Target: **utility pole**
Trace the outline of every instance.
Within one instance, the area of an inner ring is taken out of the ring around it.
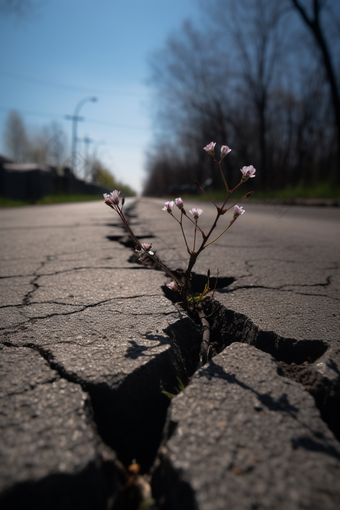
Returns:
[[[81,141],[84,142],[85,148],[85,156],[86,162],[84,178],[88,177],[89,171],[90,173],[89,164],[90,164],[89,159],[89,145],[92,143],[94,143],[94,140],[90,139],[90,138],[86,136],[83,138],[78,138],[77,141]]]
[[[77,104],[73,115],[67,115],[64,117],[68,120],[72,120],[72,168],[74,175],[77,171],[77,122],[85,119],[79,116],[80,108],[87,102],[96,102],[98,99],[94,96],[90,97],[85,97]]]

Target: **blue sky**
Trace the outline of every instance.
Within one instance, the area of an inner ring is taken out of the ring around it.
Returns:
[[[72,115],[76,105],[82,98],[94,95],[98,97],[98,103],[88,102],[82,107],[80,115],[86,119],[78,124],[78,136],[82,138],[87,136],[96,142],[99,157],[117,178],[140,192],[144,176],[145,152],[153,141],[152,126],[152,111],[153,91],[147,84],[149,70],[147,58],[163,46],[168,36],[180,28],[185,19],[198,20],[200,15],[196,0],[42,0],[27,18],[19,19],[7,15],[0,20],[0,80],[1,85],[0,108],[0,153],[4,154],[3,129],[9,110],[14,109],[21,113],[29,132],[58,120],[69,143],[61,158],[70,156],[71,122],[63,119],[66,114]],[[78,146],[79,151],[85,151],[84,146]]]

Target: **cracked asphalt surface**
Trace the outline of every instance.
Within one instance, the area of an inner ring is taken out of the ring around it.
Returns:
[[[125,234],[114,212],[100,202],[0,209],[1,225],[0,322],[1,326],[0,489],[4,506],[25,501],[27,508],[78,508],[105,508],[114,505],[118,484],[116,454],[127,466],[135,457],[148,470],[162,438],[168,404],[160,393],[177,373],[168,332],[182,330],[188,340],[196,334],[188,319],[166,298],[161,288],[170,279],[164,274],[129,261],[132,252],[118,241]],[[238,343],[232,343],[207,366],[197,372],[187,390],[171,401],[169,418],[176,426],[169,442],[164,439],[166,469],[156,471],[154,493],[171,508],[221,509],[227,504],[237,508],[338,508],[340,500],[336,482],[339,476],[340,457],[339,442],[333,436],[332,406],[339,404],[340,368],[339,323],[340,277],[339,267],[340,211],[334,208],[286,207],[245,203],[246,214],[199,258],[194,271],[203,276],[208,268],[221,279],[229,277],[232,283],[216,290],[215,298],[228,312],[221,331],[228,331],[229,314],[237,326],[233,334]],[[152,243],[157,256],[172,269],[185,268],[187,256],[176,221],[161,210],[162,200],[142,199],[132,204],[130,220],[137,236]],[[302,349],[308,381],[304,385],[301,374],[287,377],[295,363],[283,367],[286,377],[279,374],[279,362],[268,346],[274,337],[291,340],[293,356]],[[258,373],[265,382],[260,394],[286,396],[286,407],[276,408],[259,424],[260,412],[253,407],[253,393],[258,390]],[[206,374],[220,370],[233,375],[235,358],[239,358],[240,380],[247,382],[233,395],[234,381],[220,376],[206,384]],[[204,203],[200,224],[204,231],[213,221],[214,207]],[[306,345],[313,351],[313,341],[325,346],[312,360],[301,346]],[[293,404],[304,420],[286,421],[287,411]],[[242,480],[239,496],[231,494],[235,476]],[[245,459],[249,453],[260,458],[249,467]],[[266,440],[266,431],[278,429],[278,437]],[[241,418],[229,427],[237,405]],[[263,437],[250,435],[253,428],[263,428]],[[237,444],[249,443],[246,456]],[[217,423],[225,423],[215,439]],[[282,467],[278,468],[275,458],[281,459]]]

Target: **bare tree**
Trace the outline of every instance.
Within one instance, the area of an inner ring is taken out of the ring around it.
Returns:
[[[7,119],[4,131],[4,143],[9,155],[14,161],[19,163],[28,162],[40,164],[50,164],[59,167],[63,159],[63,155],[67,146],[67,140],[58,122],[53,122],[48,126],[44,126],[36,130],[30,129],[28,133],[22,118],[18,112],[11,111]]]
[[[339,169],[340,169],[340,94],[333,61],[330,49],[326,39],[326,36],[321,24],[321,13],[327,4],[327,0],[312,0],[312,13],[309,14],[306,9],[299,0],[291,0],[292,4],[299,14],[313,35],[316,43],[321,53],[324,66],[330,87],[337,129],[337,137]]]
[[[334,125],[330,120],[332,111],[326,90],[327,85],[324,73],[319,72],[320,65],[313,52],[308,33],[303,36],[303,27],[290,5],[291,0],[215,0],[209,6],[209,15],[200,31],[187,22],[180,32],[167,41],[164,49],[156,55],[152,62],[152,82],[158,93],[158,149],[149,160],[149,177],[146,185],[150,193],[163,191],[175,181],[179,184],[196,179],[200,181],[206,177],[213,177],[215,189],[219,187],[219,176],[215,176],[203,156],[197,156],[197,149],[212,140],[218,145],[228,144],[233,150],[227,161],[229,178],[233,180],[234,172],[238,175],[240,166],[252,164],[259,170],[256,185],[278,187],[329,178],[336,144]],[[340,44],[339,34],[334,35]]]
[[[53,122],[48,126],[44,126],[34,133],[30,133],[29,142],[29,146],[27,154],[27,158],[32,162],[55,165],[55,167],[59,167],[62,161],[63,154],[65,154],[65,146],[67,142],[66,138],[60,124],[57,122]]]
[[[268,110],[271,92],[278,82],[278,77],[283,67],[286,53],[286,44],[284,16],[285,10],[282,2],[263,0],[239,0],[235,2],[228,0],[216,0],[211,11],[212,22],[219,26],[222,39],[234,53],[235,76],[234,85],[238,98],[237,105],[246,104],[249,118],[255,120],[254,127],[258,134],[257,142],[260,149],[260,158],[258,163],[260,168],[259,176],[262,184],[268,184],[269,179],[267,155],[268,118]]]
[[[268,115],[268,164],[274,171],[275,182],[278,187],[283,187],[288,184],[295,185],[304,182],[310,185],[328,177],[326,170],[329,166],[325,163],[332,155],[332,149],[334,138],[334,128],[328,121],[330,114],[330,106],[325,89],[325,81],[322,75],[315,75],[313,68],[308,74],[305,70],[301,70],[301,77],[295,72],[295,88],[279,86],[272,91],[269,104]],[[297,90],[297,81],[301,90]]]
[[[7,148],[9,156],[16,162],[21,163],[25,161],[26,159],[28,148],[28,140],[24,123],[22,118],[19,113],[15,111],[11,111],[8,116],[5,126],[4,135],[4,139],[5,147]]]
[[[228,81],[228,66],[220,59],[216,50],[216,41],[208,35],[204,37],[187,22],[180,33],[168,40],[164,49],[156,54],[151,62],[152,75],[151,79],[158,92],[157,111],[157,120],[162,132],[162,139],[166,135],[167,140],[176,146],[176,158],[191,164],[197,155],[197,146],[204,146],[211,137],[222,143],[226,143],[228,137],[226,120],[229,115],[231,103],[226,93],[226,85]],[[210,173],[217,187],[220,181],[220,176],[208,157],[200,161],[195,161],[197,172],[196,179],[200,180],[204,178],[206,171]],[[188,165],[181,176],[189,181]],[[159,145],[164,145],[162,140]]]
[[[221,144],[231,144],[239,159],[249,164],[250,153],[261,170],[261,184],[268,184],[267,142],[268,130],[268,104],[271,92],[277,78],[277,71],[282,65],[284,53],[284,30],[281,24],[284,11],[281,2],[268,2],[268,0],[216,0],[209,10],[211,14],[211,28],[203,31],[196,31],[188,22],[184,27],[181,35],[168,40],[165,50],[157,55],[153,62],[153,82],[158,88],[161,100],[160,117],[162,127],[175,132],[180,140],[192,141],[191,148],[204,144],[211,138]],[[228,159],[229,171],[232,171],[234,155]],[[219,183],[219,175],[212,174],[216,187]]]

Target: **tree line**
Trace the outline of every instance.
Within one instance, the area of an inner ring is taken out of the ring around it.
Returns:
[[[206,11],[203,26],[197,27],[187,21],[180,31],[168,39],[165,46],[153,56],[150,62],[152,85],[155,91],[155,115],[157,130],[154,147],[147,157],[147,176],[144,189],[144,195],[161,195],[180,185],[211,178],[216,189],[222,185],[221,179],[208,156],[201,149],[211,141],[230,146],[232,151],[225,160],[229,179],[237,184],[241,166],[252,164],[257,170],[256,186],[266,189],[275,189],[302,183],[310,185],[327,180],[333,183],[340,182],[340,5],[335,0],[212,0],[208,9],[202,1],[201,6]]]

